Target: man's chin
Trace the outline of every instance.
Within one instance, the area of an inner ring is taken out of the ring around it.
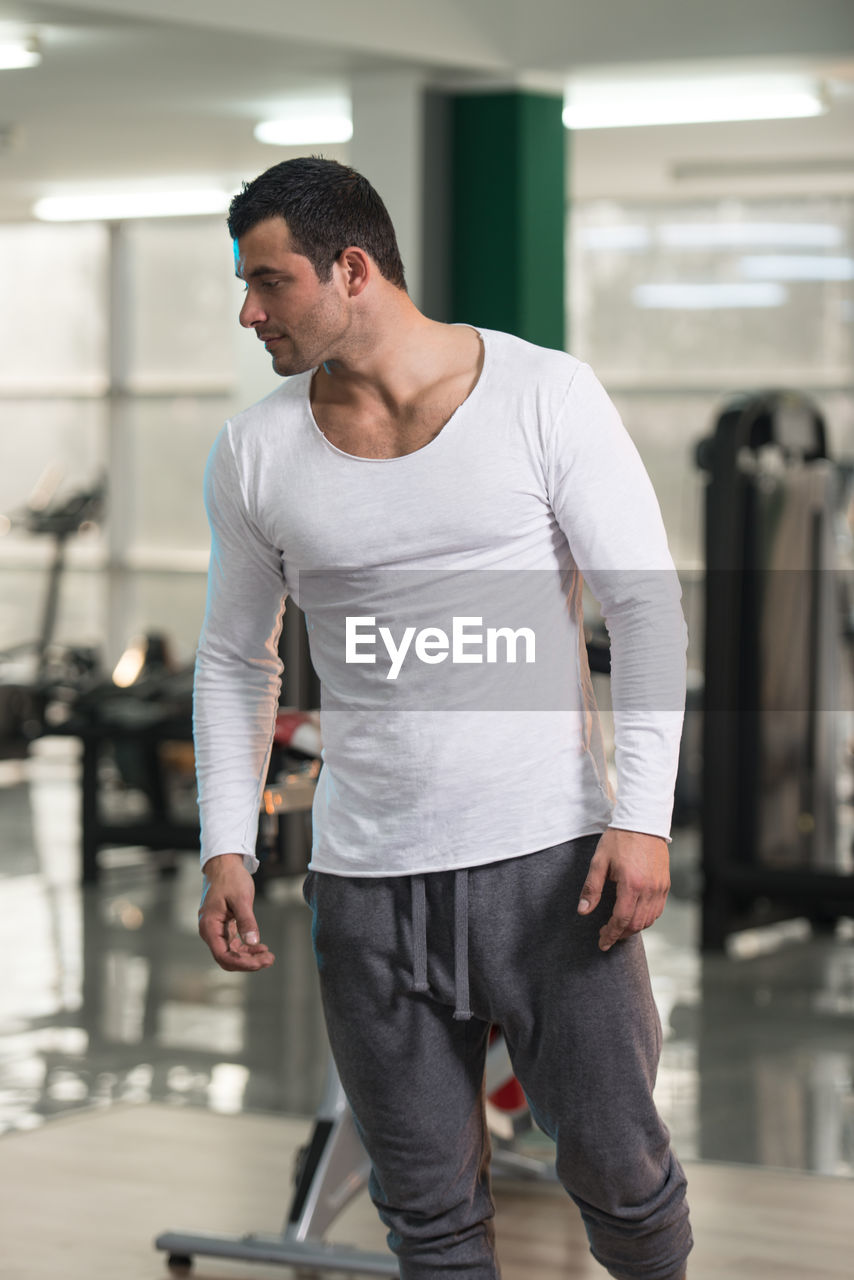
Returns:
[[[272,353],[272,365],[275,372],[280,376],[284,377],[293,376],[305,372],[314,366],[304,361],[297,359],[292,355],[289,357]]]

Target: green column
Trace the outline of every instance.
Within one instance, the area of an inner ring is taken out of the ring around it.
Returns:
[[[452,182],[451,207],[451,318],[503,330],[544,346],[562,349],[565,343],[564,258],[566,208],[565,169],[566,132],[561,122],[562,100],[556,96],[515,91],[498,93],[458,95],[452,101],[451,126]]]

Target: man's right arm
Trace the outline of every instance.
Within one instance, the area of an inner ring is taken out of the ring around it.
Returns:
[[[201,824],[201,858],[206,877],[199,928],[218,962],[227,968],[263,968],[263,964],[232,963],[238,957],[259,959],[268,951],[245,936],[257,932],[252,909],[254,887],[250,873],[257,869],[255,846],[261,793],[265,782],[280,691],[281,667],[277,651],[286,593],[279,550],[270,543],[252,519],[243,491],[227,425],[214,444],[205,475],[205,501],[212,537],[206,613],[196,659],[194,699],[194,735]],[[235,938],[243,940],[238,951]]]
[[[209,859],[204,867],[204,883],[199,915],[199,932],[219,966],[230,971],[249,971],[269,967],[275,958],[268,947],[260,942],[260,932],[253,912],[254,884],[251,874],[245,869],[241,856],[236,854],[222,854]]]

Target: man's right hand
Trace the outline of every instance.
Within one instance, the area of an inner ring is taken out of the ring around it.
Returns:
[[[270,967],[275,958],[266,945],[260,943],[258,926],[253,912],[254,884],[252,876],[244,867],[242,856],[238,854],[223,854],[210,859],[205,863],[203,889],[199,915],[199,932],[219,966],[228,971],[252,971]]]

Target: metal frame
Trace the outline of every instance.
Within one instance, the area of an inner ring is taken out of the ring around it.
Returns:
[[[310,1139],[298,1158],[295,1188],[283,1229],[279,1236],[249,1233],[240,1237],[185,1231],[166,1231],[156,1238],[154,1247],[167,1253],[169,1267],[188,1267],[197,1255],[320,1269],[375,1276],[398,1276],[398,1261],[391,1253],[381,1254],[361,1250],[352,1245],[328,1243],[323,1237],[333,1222],[367,1184],[371,1165],[359,1137],[336,1069],[330,1057],[323,1097],[317,1112]],[[515,1151],[513,1141],[497,1140],[493,1160],[494,1169],[509,1175],[551,1181],[556,1177],[553,1164]],[[505,1043],[501,1036],[489,1047],[484,1088],[490,1094],[513,1075]]]

